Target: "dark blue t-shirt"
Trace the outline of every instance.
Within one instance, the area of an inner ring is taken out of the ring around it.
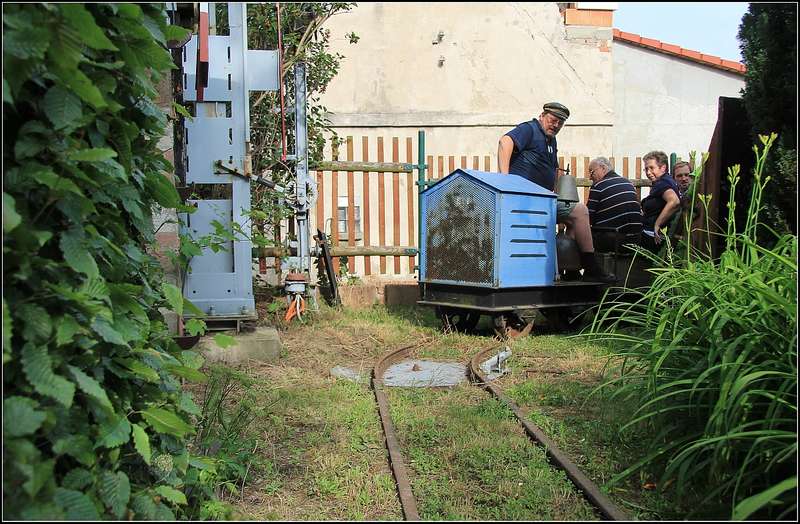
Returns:
[[[522,123],[506,134],[513,140],[515,147],[510,160],[509,172],[523,177],[539,185],[548,190],[554,190],[556,177],[556,169],[558,165],[557,144],[555,137],[549,138],[545,135],[538,120]]]
[[[652,186],[649,195],[642,200],[643,221],[643,229],[652,232],[657,218],[666,206],[666,202],[663,197],[664,192],[670,189],[674,191],[676,196],[680,195],[679,189],[675,180],[669,175],[665,174],[655,181]]]

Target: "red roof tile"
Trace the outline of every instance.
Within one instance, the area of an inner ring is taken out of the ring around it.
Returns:
[[[680,53],[678,53],[682,56],[694,59],[701,62],[703,61],[702,56],[702,54],[696,51],[685,49],[682,48]]]
[[[637,34],[625,32],[615,28],[613,30],[613,39],[619,41],[633,44],[660,52],[669,55],[690,60],[712,67],[735,73],[742,74],[746,73],[746,67],[742,64],[738,62],[722,59],[716,56],[701,53],[697,51],[682,48],[679,46],[662,42],[658,40],[643,37]]]

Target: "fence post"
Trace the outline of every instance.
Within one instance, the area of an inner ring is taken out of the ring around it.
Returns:
[[[378,181],[378,201],[379,229],[379,244],[385,247],[386,237],[386,225],[385,184],[384,176],[379,174]],[[379,163],[384,162],[384,150],[383,137],[377,137],[378,148],[377,155],[377,160]],[[380,274],[386,274],[386,257],[382,255],[379,259]]]
[[[332,171],[331,199],[332,205],[332,216],[331,245],[338,246],[339,241],[338,220],[338,171]],[[338,144],[332,144],[332,156],[334,160],[339,160],[339,155]],[[335,274],[339,274],[339,258],[333,258],[333,265]]]
[[[415,230],[414,225],[415,216],[414,211],[414,193],[413,189],[414,183],[414,178],[413,171],[410,171],[406,178],[407,186],[406,191],[407,213],[407,221],[408,243],[409,247],[413,247],[415,242],[414,235]],[[411,164],[413,161],[413,142],[411,137],[406,137],[406,145],[405,162]],[[408,271],[413,274],[414,270],[414,262],[415,258],[413,256],[408,258]]]
[[[399,204],[400,180],[399,173],[392,174],[393,218],[392,222],[393,226],[392,230],[393,234],[393,246],[400,246],[400,215]],[[392,137],[392,162],[399,163],[399,137]],[[400,261],[400,257],[395,256],[393,259],[393,274],[397,275],[401,273]]]
[[[370,234],[370,185],[369,180],[370,172],[362,171],[362,182],[363,186],[362,197],[363,202],[362,211],[363,245],[367,246],[371,245]],[[367,136],[362,136],[362,161],[369,162],[369,140]],[[364,269],[365,275],[371,275],[371,258],[368,256],[364,256]]]
[[[355,246],[355,202],[354,175],[354,171],[347,171],[347,183],[348,201],[347,212],[348,246]],[[354,157],[353,136],[346,136],[346,157],[348,161],[353,161]],[[348,271],[355,274],[355,257],[348,257]]]

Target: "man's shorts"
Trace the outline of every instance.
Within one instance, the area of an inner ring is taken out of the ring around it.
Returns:
[[[559,200],[557,202],[557,221],[560,222],[569,216],[575,208],[578,202],[567,202]]]

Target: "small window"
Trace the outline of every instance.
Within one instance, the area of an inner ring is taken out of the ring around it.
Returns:
[[[345,240],[349,238],[348,223],[348,214],[347,197],[340,197],[337,211],[338,235],[341,240]],[[354,206],[354,226],[355,224],[354,240],[358,241],[362,239],[361,225],[360,206]]]

